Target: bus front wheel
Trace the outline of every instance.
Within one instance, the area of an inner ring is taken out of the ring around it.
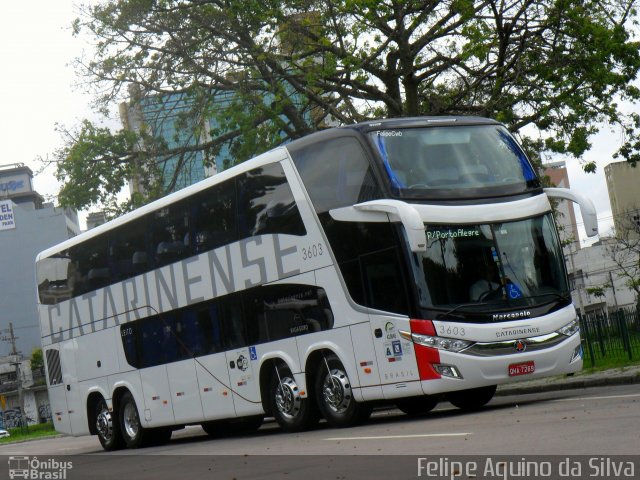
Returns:
[[[364,422],[370,416],[372,409],[371,405],[364,403],[359,403],[353,398],[351,384],[344,367],[338,358],[334,355],[327,355],[320,366],[316,380],[315,389],[319,408],[324,417],[331,426],[339,428],[353,426]]]
[[[313,427],[319,421],[319,412],[311,397],[303,398],[293,375],[288,367],[282,365],[277,367],[271,378],[270,387],[271,410],[274,417],[283,430],[289,432],[299,432]]]
[[[493,385],[491,386],[481,387],[472,389],[450,392],[445,394],[446,399],[453,405],[463,410],[470,411],[479,409],[485,406],[493,397],[498,386]]]
[[[124,443],[120,431],[118,419],[114,413],[109,411],[106,403],[104,399],[101,399],[96,406],[96,428],[99,440],[104,450],[109,451],[118,450],[124,447]]]
[[[121,398],[119,412],[119,420],[122,437],[128,448],[138,448],[143,446],[146,440],[147,432],[142,426],[139,416],[137,407],[134,399],[130,392],[126,392]]]

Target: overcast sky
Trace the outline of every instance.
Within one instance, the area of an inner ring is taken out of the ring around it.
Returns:
[[[70,26],[77,13],[74,3],[66,0],[33,0],[29,2],[5,2],[0,20],[0,62],[2,69],[0,80],[0,164],[23,163],[36,172],[43,166],[35,159],[49,155],[61,146],[61,138],[55,131],[55,123],[73,126],[83,118],[92,115],[89,105],[92,98],[73,87],[76,80],[71,63],[83,50],[90,51],[87,40],[72,36]],[[583,173],[578,159],[566,158],[571,187],[591,197],[597,208],[602,234],[611,228],[611,211],[604,176],[604,166],[613,161],[612,155],[621,143],[620,133],[604,129],[593,141],[594,148],[583,157],[588,161],[595,160],[599,168],[596,175]],[[35,177],[35,188],[45,196],[57,194],[59,187],[53,176],[52,167]]]

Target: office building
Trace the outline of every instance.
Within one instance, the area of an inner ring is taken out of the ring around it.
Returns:
[[[557,202],[556,211],[556,221],[558,225],[561,240],[565,246],[565,254],[568,254],[567,249],[572,250],[580,249],[580,244],[576,219],[573,202],[565,200]],[[558,161],[544,164],[544,175],[548,176],[551,182],[555,187],[570,188],[570,184],[566,165],[564,161]]]
[[[640,165],[634,167],[626,161],[611,163],[605,167],[605,174],[612,211],[616,235],[622,235],[626,231],[630,231],[633,236],[638,237],[640,230]]]
[[[0,356],[9,354],[13,348],[7,338],[9,323],[12,323],[15,331],[17,350],[28,359],[33,349],[40,346],[40,331],[37,312],[35,270],[35,257],[40,251],[80,233],[76,212],[55,207],[51,204],[44,203],[43,198],[33,188],[33,173],[29,168],[21,164],[0,166],[0,251],[2,255],[2,268],[0,276],[0,327],[4,341],[0,343]]]

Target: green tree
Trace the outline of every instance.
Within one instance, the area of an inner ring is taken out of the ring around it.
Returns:
[[[604,122],[623,126],[629,139],[618,153],[633,162],[640,152],[635,133],[640,127],[640,117],[623,115],[616,101],[639,99],[640,93],[632,84],[640,66],[640,52],[629,31],[636,19],[635,0],[516,0],[509,2],[490,0],[264,0],[260,1],[234,0],[112,0],[99,5],[83,6],[74,31],[88,33],[95,38],[95,52],[76,63],[83,82],[96,90],[96,106],[105,110],[127,97],[127,88],[142,92],[136,103],[155,95],[183,95],[192,107],[184,117],[184,127],[207,130],[188,137],[190,141],[170,148],[147,131],[134,137],[126,130],[98,136],[82,134],[100,130],[86,122],[55,155],[58,175],[64,185],[60,202],[78,208],[111,199],[132,172],[147,180],[149,198],[166,193],[159,185],[163,164],[168,156],[182,157],[190,151],[202,150],[210,162],[222,144],[228,145],[236,162],[330,124],[347,124],[374,118],[419,115],[478,115],[496,118],[520,135],[530,152],[552,151],[581,156],[590,146],[590,138]],[[223,106],[217,100],[223,94],[229,99]],[[585,169],[592,172],[596,165],[588,164]]]
[[[31,370],[34,372],[39,372],[43,369],[44,365],[43,354],[41,348],[34,348],[31,354],[30,360]]]

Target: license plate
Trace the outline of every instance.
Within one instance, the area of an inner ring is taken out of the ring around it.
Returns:
[[[509,376],[516,376],[530,374],[535,371],[535,365],[534,361],[523,362],[525,363],[512,364],[508,366],[508,372]]]

